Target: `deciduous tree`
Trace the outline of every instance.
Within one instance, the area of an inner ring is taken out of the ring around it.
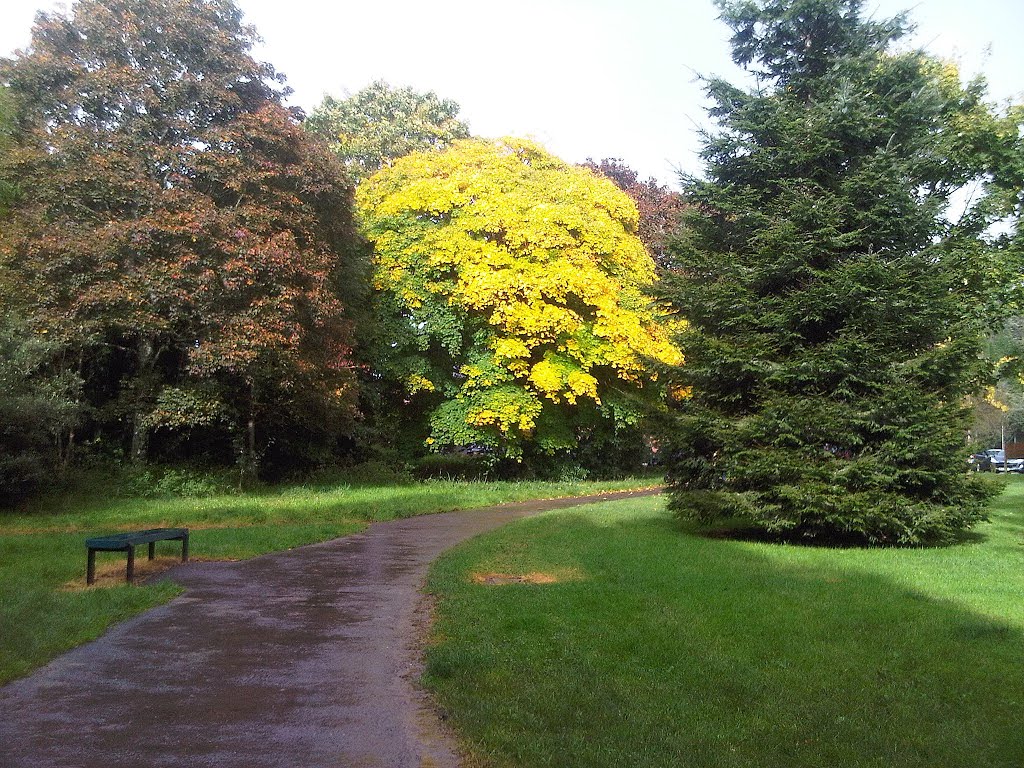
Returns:
[[[388,372],[404,381],[410,402],[428,409],[434,446],[488,445],[500,455],[521,456],[525,444],[551,452],[574,447],[589,424],[636,422],[643,399],[656,397],[647,365],[648,358],[674,362],[678,356],[644,291],[655,281],[654,265],[636,235],[637,207],[609,181],[559,160],[528,140],[460,140],[445,151],[407,155],[365,181],[356,193],[363,229],[375,247],[375,282],[383,309],[380,359]]]
[[[470,137],[468,126],[458,119],[459,106],[453,101],[439,98],[434,92],[420,93],[409,87],[394,88],[382,81],[377,81],[344,100],[327,95],[308,118],[306,125],[311,131],[326,140],[348,169],[353,180],[358,182],[398,158],[413,152],[445,148],[455,140]]]
[[[682,196],[653,178],[640,182],[636,172],[618,158],[604,158],[599,163],[589,158],[582,165],[599,174],[608,178],[633,199],[639,211],[638,235],[657,265],[663,268],[671,268],[667,246],[668,237],[677,228],[684,205]]]
[[[351,237],[350,201],[341,166],[281,104],[282,80],[270,65],[253,60],[249,52],[257,38],[231,0],[79,0],[71,15],[40,14],[28,51],[0,64],[0,81],[10,87],[21,107],[17,144],[10,163],[24,190],[3,237],[3,263],[33,298],[27,320],[73,352],[67,360],[84,360],[88,392],[108,420],[108,435],[122,418],[130,425],[130,456],[144,460],[153,429],[183,429],[220,413],[218,424],[233,433],[243,465],[254,463],[260,414],[300,413],[290,405],[315,393],[332,414],[350,414],[349,332],[339,289],[357,279],[344,259]],[[194,403],[193,411],[168,412],[168,402]]]
[[[7,156],[11,149],[14,126],[14,111],[12,99],[7,89],[0,87],[0,174],[8,165]],[[0,175],[0,217],[6,214],[8,206],[13,202],[16,191],[16,183],[14,179],[8,178],[4,175]]]

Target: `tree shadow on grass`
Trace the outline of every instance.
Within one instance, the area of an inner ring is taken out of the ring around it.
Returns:
[[[474,620],[445,642],[462,645],[472,661],[445,671],[475,697],[495,697],[500,717],[472,735],[497,753],[513,756],[511,764],[690,766],[860,766],[1020,768],[1024,761],[1024,676],[1022,627],[992,619],[869,572],[870,563],[851,566],[829,550],[758,548],[747,543],[681,536],[669,517],[592,520],[585,511],[547,516],[516,525],[489,538],[479,554],[485,557],[510,537],[528,543],[532,567],[577,566],[590,577],[582,582],[494,589],[467,585],[460,594]],[[493,657],[479,650],[507,631],[511,620],[517,631]],[[518,731],[530,736],[517,741],[508,735]]]
[[[880,545],[868,543],[863,536],[836,532],[828,535],[818,534],[811,536],[798,532],[773,532],[758,527],[741,524],[715,524],[703,525],[680,520],[677,527],[681,532],[707,538],[820,549],[938,549],[981,543],[987,540],[987,535],[975,529],[958,532],[947,540],[930,542],[914,545]]]

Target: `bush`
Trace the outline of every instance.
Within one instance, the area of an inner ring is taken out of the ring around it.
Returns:
[[[339,477],[345,481],[354,485],[402,485],[414,482],[414,478],[410,473],[406,463],[399,460],[372,459],[346,468],[339,473]]]
[[[138,470],[123,470],[123,478],[119,484],[122,495],[148,498],[177,497],[198,498],[237,493],[239,489],[239,480],[237,471],[229,470],[210,470],[182,467],[166,467],[153,466]]]
[[[443,454],[429,454],[417,460],[414,466],[414,474],[418,479],[439,478],[457,480],[482,480],[489,476],[490,466],[486,458],[479,456],[457,453],[447,453]]]

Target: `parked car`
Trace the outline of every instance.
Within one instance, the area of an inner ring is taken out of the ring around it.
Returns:
[[[990,472],[994,470],[990,456],[986,453],[982,452],[972,454],[968,459],[969,470],[977,472]]]
[[[987,457],[989,464],[987,471],[1024,473],[1024,458],[1007,458],[1003,449],[988,449],[982,454],[974,455]]]

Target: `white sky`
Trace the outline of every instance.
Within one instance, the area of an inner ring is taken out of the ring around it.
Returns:
[[[697,125],[707,125],[697,73],[719,74],[737,82],[739,75],[729,58],[728,31],[710,0],[433,0],[235,0],[266,41],[256,53],[286,75],[294,93],[290,102],[309,110],[327,93],[343,97],[378,79],[456,100],[473,134],[531,136],[565,159],[576,163],[586,158],[621,157],[642,175],[675,185],[677,169],[699,172]],[[912,43],[959,62],[965,75],[986,74],[993,101],[1024,100],[1024,0],[917,0],[865,0],[864,9],[880,18],[908,8],[919,32]],[[67,5],[53,0],[0,0],[0,57],[29,45],[33,13]]]

